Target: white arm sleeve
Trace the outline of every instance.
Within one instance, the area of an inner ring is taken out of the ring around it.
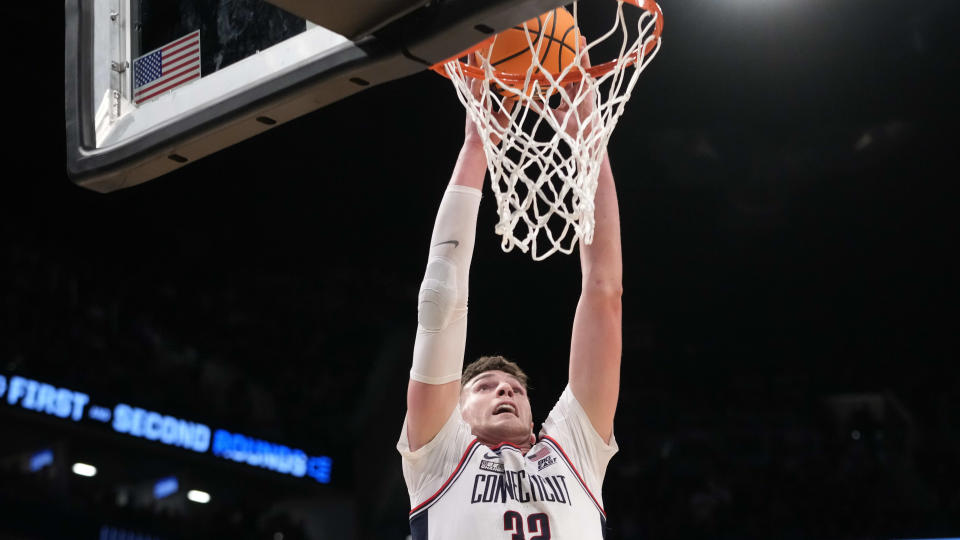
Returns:
[[[439,208],[432,235],[427,267],[418,298],[418,326],[410,378],[423,383],[439,385],[457,380],[461,377],[465,347],[469,269],[472,257],[481,191],[473,188],[455,185],[448,187]]]

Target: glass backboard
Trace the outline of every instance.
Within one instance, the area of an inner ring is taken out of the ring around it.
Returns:
[[[104,193],[145,182],[364,89],[423,71],[512,25],[565,3],[559,0],[358,0],[347,2],[326,0],[133,0],[65,0],[65,109],[68,175],[77,184]]]

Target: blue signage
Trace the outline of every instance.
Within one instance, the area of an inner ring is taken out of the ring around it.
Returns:
[[[296,449],[219,429],[214,433],[212,453],[216,456],[298,477],[309,476],[321,483],[329,483],[333,460],[326,456],[314,457],[307,456],[303,451]]]
[[[332,459],[326,456],[321,456],[317,457],[312,457],[308,459],[307,468],[307,475],[322,483],[329,483],[332,470]]]
[[[329,483],[333,462],[328,456],[309,456],[302,450],[220,429],[213,430],[204,424],[121,403],[112,408],[90,403],[90,397],[83,393],[18,376],[0,376],[0,399],[9,405],[77,422],[85,417],[102,424],[108,424],[115,432],[199,453],[210,453],[216,457],[296,477],[309,477],[321,483]],[[48,457],[52,460],[52,454],[41,453],[36,456],[38,468],[44,466]],[[170,480],[175,484],[177,479],[171,478],[159,490],[171,488]]]
[[[69,418],[73,421],[78,421],[82,418],[85,407],[89,401],[89,396],[80,392],[75,392],[65,388],[58,388],[48,384],[17,376],[10,377],[8,384],[4,377],[0,375],[0,398],[6,391],[6,402],[11,405],[63,418]]]
[[[303,451],[249,437],[239,434],[233,434],[222,429],[216,431],[214,435],[213,454],[216,456],[294,476],[301,477],[306,474],[308,457]]]
[[[203,453],[208,450],[210,442],[210,428],[203,424],[195,423],[120,403],[114,409],[112,426],[115,431],[133,436],[161,442],[167,445],[180,447]]]
[[[90,418],[104,423],[109,422],[112,416],[112,413],[110,409],[99,406],[93,405],[88,408],[87,416]]]

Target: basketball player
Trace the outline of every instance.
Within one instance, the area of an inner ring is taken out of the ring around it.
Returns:
[[[419,295],[418,326],[407,396],[407,412],[398,445],[411,503],[410,523],[413,540],[530,540],[534,539],[585,540],[605,538],[605,515],[600,491],[608,462],[618,449],[612,430],[618,396],[621,349],[621,310],[622,268],[617,198],[608,157],[604,155],[595,200],[596,231],[592,245],[580,245],[582,288],[572,331],[568,384],[536,437],[524,372],[513,362],[501,357],[483,357],[462,369],[466,335],[468,277],[486,163],[480,136],[468,115],[464,143],[436,217],[425,274]]]

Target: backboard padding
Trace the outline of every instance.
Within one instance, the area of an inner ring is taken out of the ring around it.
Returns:
[[[272,4],[298,16],[331,30],[352,40],[368,35],[418,8],[427,4],[429,0],[350,0],[350,9],[344,9],[344,0],[267,0]]]
[[[412,3],[406,0],[391,3],[395,9],[403,9],[405,14],[362,38],[350,40],[323,27],[307,27],[306,31],[289,39],[290,43],[313,43],[306,49],[281,42],[147,103],[135,104],[121,96],[108,135],[104,135],[103,106],[98,127],[96,109],[110,97],[117,81],[130,76],[109,66],[131,61],[129,41],[111,51],[122,58],[102,54],[105,20],[111,9],[94,10],[95,5],[119,6],[116,23],[120,29],[126,24],[131,0],[65,0],[65,117],[68,175],[75,184],[106,193],[145,182],[369,87],[419,73],[489,37],[490,32],[498,31],[564,3],[559,0],[448,0],[409,10]],[[226,86],[223,94],[213,99],[199,100],[207,89],[243,70],[253,73],[242,87]],[[272,54],[304,54],[292,60],[270,61]],[[112,86],[104,86],[104,69],[110,74]],[[337,39],[314,40],[317,35],[333,36]],[[377,10],[378,17],[381,25],[387,13]],[[165,118],[155,115],[159,110],[169,115]],[[129,87],[121,87],[122,93],[128,93]]]

